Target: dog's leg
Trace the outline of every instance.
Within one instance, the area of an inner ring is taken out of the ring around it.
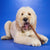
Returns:
[[[22,36],[16,36],[14,39],[15,44],[16,43],[28,45],[32,45],[32,40],[34,40],[28,37]]]
[[[39,39],[37,38],[33,38],[32,45],[33,46],[41,46],[41,43]]]
[[[14,42],[16,43],[28,45],[37,46],[41,46],[41,42],[36,38],[35,38],[24,36],[16,35],[18,36],[14,37]]]
[[[11,39],[12,38],[10,33],[10,29],[11,21],[7,21],[5,24],[4,29],[5,27],[6,36],[2,36],[1,38],[2,40]]]
[[[46,44],[48,40],[48,38],[42,35],[38,34],[39,35],[41,39],[45,41]]]

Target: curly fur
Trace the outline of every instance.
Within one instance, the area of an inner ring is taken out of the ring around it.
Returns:
[[[34,32],[31,30],[27,30],[23,33],[22,34],[21,27],[22,27],[24,23],[23,18],[26,17],[30,20],[27,21],[32,25],[33,25],[34,29],[36,29],[36,23],[37,17],[33,9],[29,7],[23,7],[19,9],[16,16],[16,20],[14,22],[8,21],[5,23],[5,28],[6,36],[2,36],[1,39],[9,39],[13,38],[14,40],[14,42],[27,45],[37,46],[41,46],[41,42],[39,40],[36,36]],[[41,39],[45,40],[45,44],[46,42],[47,44],[48,38],[42,35],[38,34],[41,38]],[[28,15],[28,13],[31,13],[31,16]],[[21,13],[25,14],[22,16]],[[31,37],[28,36],[31,35]]]

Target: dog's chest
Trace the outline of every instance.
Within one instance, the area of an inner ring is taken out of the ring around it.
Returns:
[[[33,36],[31,35],[35,36],[35,33],[31,30],[27,31],[26,30],[23,34],[23,35],[28,36]]]

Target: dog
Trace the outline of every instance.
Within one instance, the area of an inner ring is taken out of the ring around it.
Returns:
[[[6,36],[2,36],[1,39],[3,40],[12,39],[13,38],[15,43],[23,44],[28,45],[37,46],[41,46],[41,42],[40,41],[35,34],[31,28],[31,26],[30,28],[28,23],[29,23],[34,26],[33,27],[36,31],[36,27],[37,17],[33,9],[29,7],[21,7],[18,11],[16,16],[16,20],[12,22],[11,21],[7,21],[5,24],[4,29],[5,27]],[[39,35],[41,39],[45,41],[46,44],[48,40],[48,38],[40,34],[37,35]]]

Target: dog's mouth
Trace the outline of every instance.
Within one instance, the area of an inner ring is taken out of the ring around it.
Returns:
[[[30,30],[31,29],[30,24],[29,22],[25,22],[23,26],[22,25],[22,30]]]

